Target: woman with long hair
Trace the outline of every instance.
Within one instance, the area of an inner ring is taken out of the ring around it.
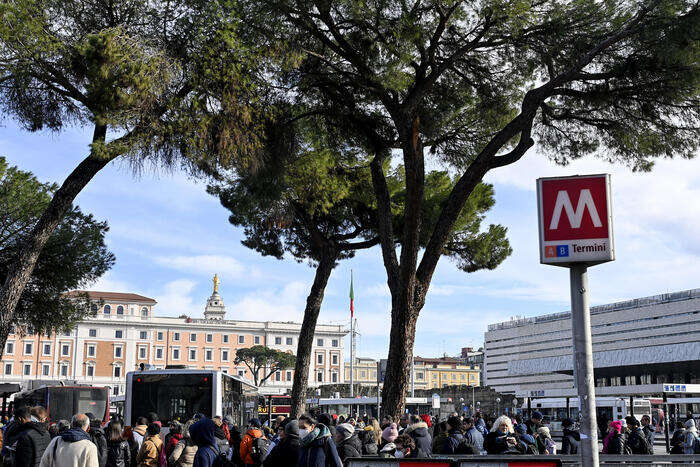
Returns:
[[[105,435],[107,443],[107,456],[106,467],[130,467],[131,463],[131,450],[129,444],[122,435],[122,426],[120,422],[116,420],[111,420],[107,426]]]

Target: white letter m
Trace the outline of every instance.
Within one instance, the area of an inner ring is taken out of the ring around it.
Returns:
[[[578,204],[575,213],[570,199],[568,193],[564,190],[558,192],[553,214],[549,228],[551,230],[557,230],[562,210],[564,209],[569,220],[570,226],[575,229],[580,228],[585,209],[588,208],[592,220],[595,227],[601,227],[602,224],[591,194],[589,189],[582,189],[578,200]]]

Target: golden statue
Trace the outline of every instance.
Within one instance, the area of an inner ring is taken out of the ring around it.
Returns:
[[[213,293],[218,293],[218,287],[220,283],[220,281],[218,278],[217,274],[215,274],[213,278],[213,285],[214,283]]]

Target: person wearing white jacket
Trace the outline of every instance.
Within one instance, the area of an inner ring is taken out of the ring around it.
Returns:
[[[697,440],[698,434],[695,424],[694,420],[691,418],[686,421],[685,424],[686,429],[685,432],[685,439],[682,445],[685,454],[695,454],[695,443],[700,441]]]
[[[84,414],[78,414],[73,416],[71,423],[71,428],[53,439],[46,449],[41,459],[40,467],[99,467],[99,463],[97,449],[95,445],[90,439],[88,432],[90,422],[88,417]]]

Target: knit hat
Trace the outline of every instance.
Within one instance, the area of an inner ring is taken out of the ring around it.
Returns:
[[[609,423],[611,427],[615,432],[620,433],[621,431],[622,425],[621,421],[613,421]]]
[[[695,423],[693,419],[688,419],[685,423],[685,427],[688,429],[695,428]]]
[[[336,427],[336,431],[342,435],[344,439],[349,439],[354,434],[355,430],[353,426],[348,423],[342,423],[344,424],[340,424]]]
[[[542,420],[543,418],[542,412],[536,411],[532,414],[531,419],[538,420]]]
[[[544,426],[539,428],[538,428],[537,432],[540,436],[541,435],[546,438],[551,438],[550,431],[548,427]]]
[[[296,420],[291,420],[285,424],[284,427],[284,431],[287,436],[291,436],[290,435],[298,437],[299,435],[299,428],[298,421]]]
[[[396,423],[391,423],[388,427],[383,430],[382,434],[382,438],[388,442],[393,442],[398,436],[398,432]]]

